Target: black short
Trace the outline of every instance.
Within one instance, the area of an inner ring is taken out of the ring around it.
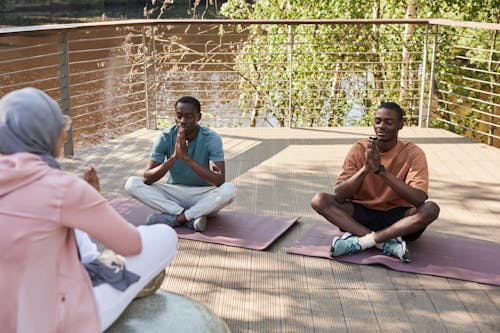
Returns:
[[[402,219],[409,208],[407,207],[398,207],[391,209],[387,211],[379,211],[368,208],[358,203],[353,202],[353,218],[358,222],[373,231],[377,231],[385,228],[389,226]],[[426,230],[424,229],[408,235],[402,237],[404,240],[411,241],[418,239],[422,234]]]

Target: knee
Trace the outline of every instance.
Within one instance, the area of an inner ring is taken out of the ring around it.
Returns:
[[[429,223],[437,219],[439,215],[440,211],[440,208],[435,202],[431,201],[427,201],[419,207],[425,218],[425,220]]]
[[[175,253],[177,248],[178,240],[178,235],[176,231],[172,228],[163,228],[162,233],[162,238],[165,243],[169,245],[167,251]]]
[[[143,185],[144,185],[142,177],[134,176],[132,176],[128,178],[124,185],[124,188],[127,193],[131,195],[132,195],[135,193],[135,189],[142,184]]]
[[[175,254],[176,252],[178,240],[178,236],[175,230],[165,225],[159,224],[154,225],[144,226],[144,225],[137,227],[141,235],[141,239],[144,247],[149,247],[153,250],[151,251],[157,253],[170,254]],[[150,250],[145,252],[151,252]]]
[[[226,200],[231,200],[235,198],[236,194],[236,190],[235,186],[232,183],[226,182],[219,186],[222,191]]]
[[[314,210],[319,211],[323,210],[326,206],[327,207],[332,205],[328,203],[330,203],[332,199],[332,195],[328,193],[322,192],[317,192],[311,201],[311,206]]]

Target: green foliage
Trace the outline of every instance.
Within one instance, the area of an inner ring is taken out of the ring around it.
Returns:
[[[433,126],[444,128],[459,134],[485,141],[486,137],[483,133],[494,131],[494,127],[487,124],[496,122],[484,114],[495,114],[495,104],[499,104],[498,98],[488,92],[497,92],[500,85],[500,77],[492,73],[498,73],[500,60],[500,44],[498,40],[498,31],[483,29],[470,29],[455,27],[440,27],[434,84],[438,103],[435,109]],[[440,6],[431,2],[425,9],[429,16],[442,17],[459,20],[498,23],[500,22],[500,8],[498,0],[473,1],[469,0],[458,2],[449,0],[438,2]]]
[[[373,105],[383,100],[394,99],[398,97],[398,69],[393,66],[400,53],[400,41],[390,38],[388,32],[400,34],[402,27],[389,26],[351,25],[297,25],[289,32],[286,25],[250,26],[248,40],[238,53],[236,70],[243,74],[244,80],[240,81],[240,105],[246,114],[276,119],[280,126],[334,126],[367,124],[372,115]],[[259,1],[252,5],[244,1],[231,0],[222,6],[221,14],[233,18],[267,19],[314,18],[365,18],[373,1],[279,1],[275,0]],[[362,110],[362,116],[355,119],[346,115],[355,108]],[[287,49],[288,41],[293,38],[292,50]],[[379,67],[380,62],[386,62],[385,70]]]
[[[197,18],[212,18],[217,17],[217,13],[219,8],[219,4],[217,1],[209,0],[202,1],[198,0],[191,1],[191,0],[178,1],[170,0],[149,0],[144,2],[144,14],[145,18],[152,18],[156,19],[165,18],[184,18],[188,17]]]
[[[418,102],[422,68],[418,67],[422,60],[425,34],[423,27],[418,28],[407,37],[403,37],[404,26],[398,25],[317,25],[296,25],[290,33],[285,26],[268,25],[264,26],[251,26],[248,30],[248,39],[238,52],[236,70],[245,78],[240,81],[240,106],[247,115],[274,118],[280,126],[331,126],[365,124],[369,123],[376,105],[382,101],[392,100],[397,101],[405,108],[412,124],[416,124]],[[342,0],[338,1],[322,0],[262,0],[251,2],[240,0],[230,0],[221,7],[221,14],[232,19],[306,19],[323,18],[340,19],[379,18],[404,18],[407,3],[393,0]],[[440,31],[435,70],[435,84],[441,89],[440,82],[454,82],[448,89],[455,96],[475,96],[480,101],[480,93],[469,90],[470,83],[461,78],[461,66],[450,66],[450,62],[461,58],[474,58],[480,50],[489,50],[491,42],[491,31],[475,29],[473,38],[466,36],[457,28],[447,28]],[[433,17],[475,21],[498,22],[499,12],[498,0],[464,1],[447,0],[435,1],[418,1],[417,17]],[[452,117],[450,113],[443,112],[445,121],[440,121],[441,125],[458,128],[464,130],[479,126],[473,120],[479,116],[476,112],[469,112],[464,116]],[[401,55],[404,48],[411,56],[406,69],[402,68]],[[355,119],[348,117],[349,112],[356,108],[362,110],[362,117]],[[404,91],[399,87],[403,84],[401,76],[402,70],[408,71]],[[287,48],[288,42],[293,37],[293,52],[289,53]],[[485,109],[484,105],[479,102],[470,108]],[[480,69],[486,64],[480,61],[473,65]],[[476,85],[478,90],[488,89],[481,83]],[[478,80],[491,81],[491,77],[479,77]],[[467,45],[471,48],[456,48],[455,45]],[[291,87],[291,96],[287,91]],[[448,125],[455,123],[461,126]]]

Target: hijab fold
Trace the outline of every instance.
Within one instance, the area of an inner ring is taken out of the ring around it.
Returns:
[[[63,115],[56,101],[45,93],[38,89],[29,87],[14,91],[7,94],[0,101],[0,153],[5,154],[11,154],[21,152],[27,152],[39,155],[48,165],[54,168],[61,168],[52,155],[56,147],[60,135],[64,126],[64,120]]]

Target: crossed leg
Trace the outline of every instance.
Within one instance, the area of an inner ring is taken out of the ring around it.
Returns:
[[[322,192],[318,192],[311,201],[312,208],[326,219],[326,220],[335,225],[340,229],[354,235],[362,237],[367,235],[373,232],[373,241],[378,244],[381,244],[392,240],[400,236],[404,237],[407,236],[409,240],[415,240],[427,226],[437,219],[439,212],[439,206],[435,203],[431,201],[427,201],[418,207],[408,208],[405,212],[403,217],[392,224],[379,230],[375,231],[353,219],[354,211],[354,205],[350,202],[339,203],[333,194]]]

